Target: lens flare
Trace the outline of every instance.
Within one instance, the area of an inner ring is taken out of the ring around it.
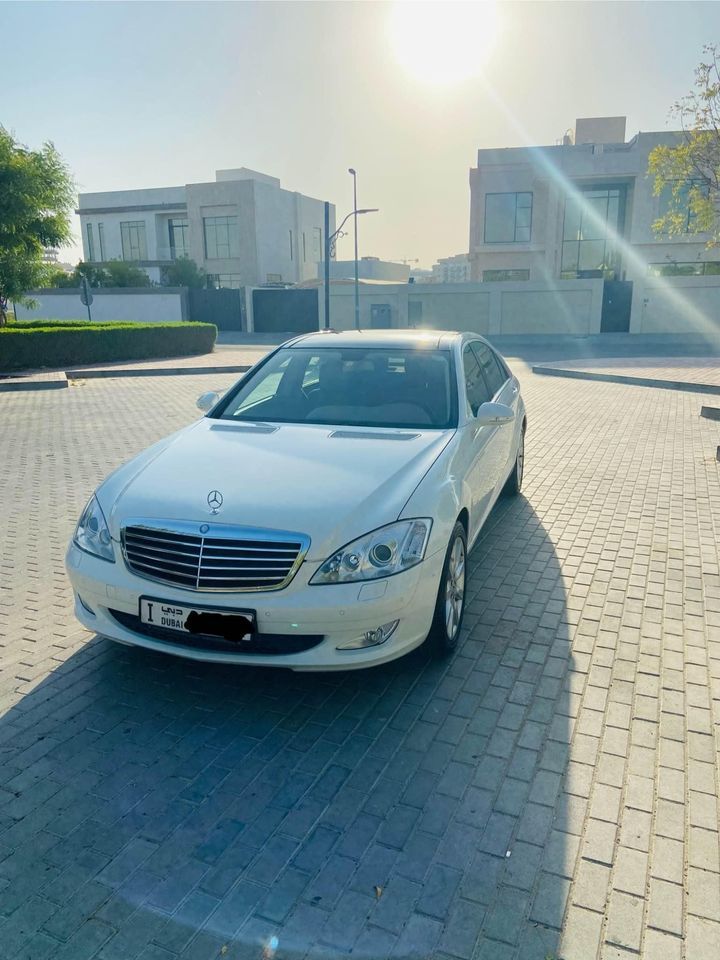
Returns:
[[[415,79],[432,86],[448,86],[460,83],[480,74],[494,46],[498,31],[497,5],[491,0],[483,2],[429,2],[408,1],[394,3],[390,14],[389,31],[391,44],[398,63]]]

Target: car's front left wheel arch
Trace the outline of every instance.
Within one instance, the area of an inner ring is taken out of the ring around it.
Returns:
[[[458,644],[465,608],[467,569],[467,531],[459,519],[454,526],[448,544],[439,584],[432,624],[426,643],[436,656],[447,656],[454,652]]]

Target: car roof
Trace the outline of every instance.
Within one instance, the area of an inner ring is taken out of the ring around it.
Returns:
[[[407,329],[336,331],[332,330],[309,333],[288,342],[285,346],[292,347],[332,348],[357,346],[382,348],[431,349],[450,350],[452,343],[463,337],[460,333],[452,331],[419,330]]]

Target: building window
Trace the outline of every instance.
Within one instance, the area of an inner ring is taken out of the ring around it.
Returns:
[[[532,209],[533,195],[530,191],[516,193],[490,193],[485,196],[485,224],[484,243],[525,243],[530,241],[531,237]]]
[[[240,274],[207,274],[206,281],[208,288],[215,289],[239,289],[243,286]]]
[[[676,262],[654,263],[648,264],[648,275],[652,277],[675,276],[699,276],[720,275],[720,261],[709,261],[705,262],[694,261],[690,262]]]
[[[130,261],[138,261],[147,260],[146,231],[144,221],[130,221],[120,223],[121,233],[122,254],[123,260]]]
[[[587,187],[567,198],[564,217],[561,271],[561,278],[567,279],[597,276],[613,279],[619,277],[621,260],[620,253],[620,242],[624,229],[626,197],[626,187],[609,185],[602,187]]]
[[[294,258],[293,249],[293,231],[289,229],[289,246],[290,258],[291,262]]]
[[[663,186],[659,199],[659,216],[663,217],[672,211],[674,221],[677,217],[680,231],[690,235],[698,232],[696,225],[697,213],[692,207],[693,200],[698,196],[707,198],[708,188],[704,181],[691,179],[687,181],[669,181]]]
[[[104,229],[104,223],[98,223],[97,228],[98,233],[99,251],[99,255],[100,261],[105,261],[105,252]]]
[[[168,223],[170,252],[171,259],[175,259],[189,256],[189,221],[186,219],[169,219]]]
[[[266,283],[271,284],[277,284],[282,283],[282,275],[277,273],[267,273],[266,276]]]
[[[239,257],[239,241],[238,220],[237,216],[224,216],[222,217],[208,217],[203,220],[204,227],[205,253],[207,259],[226,259]]]
[[[484,270],[482,276],[483,282],[512,281],[528,281],[530,272],[529,269],[493,269],[489,270]]]
[[[95,261],[95,252],[93,231],[93,227],[92,223],[86,223],[87,249],[87,259],[91,262]]]
[[[303,230],[302,237],[303,262],[307,261],[306,260],[306,235],[304,231]]]

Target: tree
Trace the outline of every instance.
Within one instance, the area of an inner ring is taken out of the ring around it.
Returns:
[[[695,89],[673,105],[671,113],[680,119],[683,140],[675,146],[659,145],[650,152],[648,173],[654,177],[654,194],[664,196],[665,210],[652,226],[656,232],[668,236],[677,236],[688,232],[709,234],[709,245],[720,243],[720,67],[718,46],[709,45],[703,48],[704,59],[695,70]]]
[[[40,285],[49,272],[49,267],[42,259],[43,247],[61,247],[71,240],[70,215],[74,204],[75,188],[67,166],[52,144],[46,142],[40,150],[33,151],[18,143],[8,131],[0,126],[0,325],[7,323],[7,306],[9,300],[32,305],[32,300],[26,296],[26,292]]]
[[[59,268],[55,268],[48,272],[43,283],[44,287],[59,288],[76,287],[80,285],[75,271],[68,273]]]
[[[80,261],[70,274],[58,268],[51,269],[46,276],[44,286],[62,288],[80,288],[83,277],[87,279],[89,286],[98,287],[109,285],[106,272],[100,267]]]
[[[119,260],[110,260],[104,266],[104,277],[99,285],[111,287],[147,287],[153,285],[147,273],[135,264],[130,262]]]
[[[170,265],[163,269],[163,281],[165,285],[172,286],[196,288],[204,288],[206,284],[206,275],[204,270],[198,267],[196,261],[184,256],[178,258]]]

